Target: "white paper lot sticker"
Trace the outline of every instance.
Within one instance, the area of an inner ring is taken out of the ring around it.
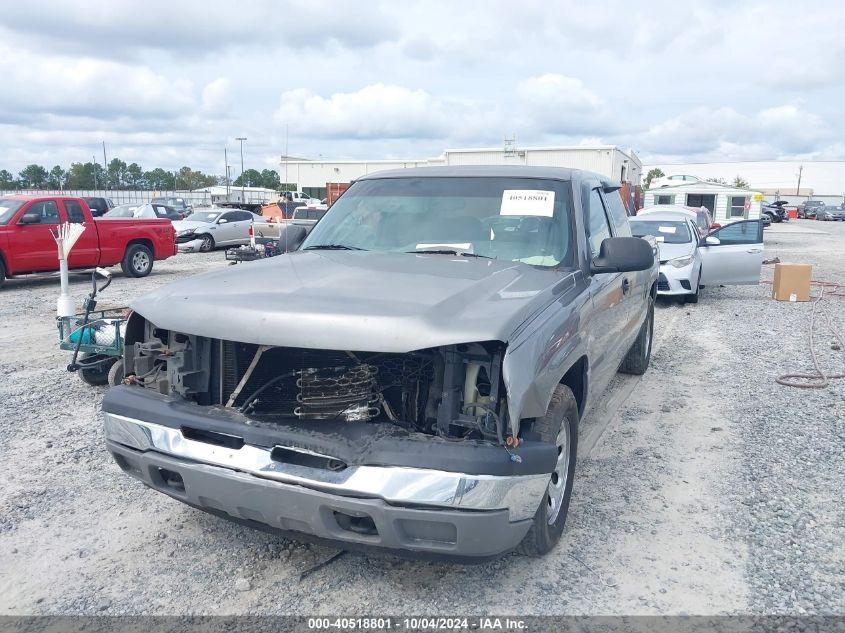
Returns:
[[[676,232],[676,227],[672,226],[658,226],[658,231],[662,233],[673,234],[677,233]]]
[[[554,191],[534,190],[504,190],[503,193],[500,214],[505,216],[516,215],[522,215],[548,217],[553,217],[555,193]]]

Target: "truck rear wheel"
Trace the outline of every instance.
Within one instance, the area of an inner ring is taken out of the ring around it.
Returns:
[[[641,375],[649,368],[653,334],[654,310],[654,299],[649,296],[649,300],[646,318],[637,337],[620,366],[619,371],[626,374]]]
[[[536,420],[533,425],[532,430],[539,435],[542,441],[553,443],[557,446],[558,458],[555,469],[551,474],[546,492],[535,514],[532,526],[516,550],[521,554],[531,556],[543,555],[552,550],[559,540],[563,531],[570,503],[577,452],[578,426],[579,416],[577,402],[571,389],[565,385],[558,385],[553,394],[545,416]]]
[[[154,259],[151,250],[146,246],[142,244],[131,244],[127,249],[121,264],[121,268],[126,275],[136,278],[140,278],[149,275],[153,267],[153,263]]]

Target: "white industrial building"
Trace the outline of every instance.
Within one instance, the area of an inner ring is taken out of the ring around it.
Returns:
[[[767,199],[784,199],[795,205],[807,199],[822,200],[829,204],[840,205],[845,199],[845,161],[787,160],[770,160],[765,161],[716,162],[710,163],[652,164],[644,166],[645,173],[654,168],[660,168],[667,176],[688,175],[695,176],[703,180],[712,178],[721,179],[730,183],[738,176],[742,177],[754,190],[762,192]],[[800,193],[798,190],[800,177]]]
[[[614,145],[541,147],[525,148],[510,147],[506,146],[501,148],[448,149],[440,157],[428,159],[356,160],[282,160],[279,171],[282,180],[315,197],[324,197],[327,183],[348,182],[377,171],[416,167],[470,165],[520,165],[576,168],[595,172],[617,181],[628,182],[633,186],[640,185],[642,173],[642,162],[632,150],[623,150]]]

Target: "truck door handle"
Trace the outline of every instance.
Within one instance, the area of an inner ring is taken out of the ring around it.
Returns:
[[[750,249],[746,251],[746,252],[750,254],[754,254],[762,252],[762,249],[753,248],[755,249]]]
[[[622,288],[623,294],[627,294],[630,288],[630,284],[627,278],[623,278],[622,283]]]

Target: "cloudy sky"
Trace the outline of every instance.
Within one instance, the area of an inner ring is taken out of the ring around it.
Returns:
[[[49,166],[102,158],[103,139],[110,157],[173,169],[186,164],[222,175],[224,145],[239,171],[236,136],[245,136],[246,166],[277,168],[288,130],[289,154],[309,158],[427,158],[454,147],[501,146],[504,137],[515,134],[521,146],[606,142],[634,148],[646,162],[802,158],[845,158],[845,33],[845,6],[840,2],[699,0],[682,9],[678,2],[489,0],[402,2],[297,0],[288,2],[195,0],[128,2],[110,0],[42,1],[7,4],[0,20],[0,146],[0,167],[16,172],[31,161]]]

